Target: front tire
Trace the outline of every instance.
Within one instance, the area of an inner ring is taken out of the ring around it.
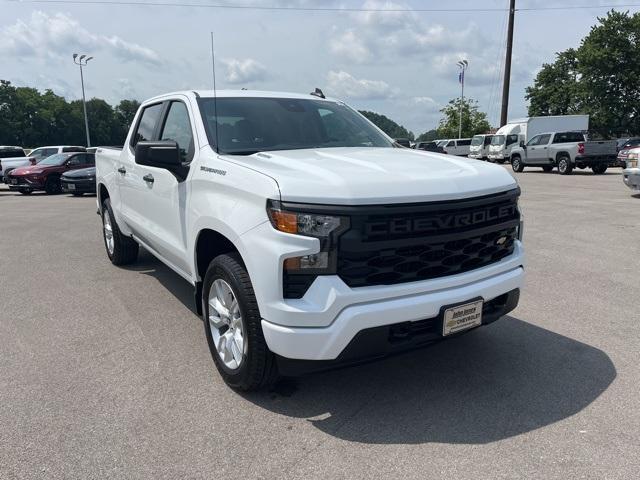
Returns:
[[[569,157],[565,156],[561,156],[558,160],[558,172],[562,175],[569,175],[571,174],[573,170],[573,166]]]
[[[113,264],[118,266],[131,264],[136,261],[139,249],[138,243],[132,239],[123,235],[119,229],[110,204],[110,198],[104,200],[102,207],[103,235],[104,242],[108,257]]]
[[[53,176],[49,176],[45,183],[45,192],[50,195],[61,193],[61,187],[60,178]]]
[[[523,164],[520,156],[516,155],[516,156],[512,157],[511,161],[512,169],[513,171],[518,173],[523,172],[524,168],[524,164]]]
[[[32,190],[25,189],[21,189],[20,192],[23,195],[31,195],[32,191]]]
[[[246,269],[237,253],[219,255],[210,263],[203,281],[202,297],[205,334],[214,363],[226,384],[232,388],[242,391],[253,391],[273,383],[277,377],[277,369],[274,355],[267,347],[261,324],[261,317],[250,278]]]

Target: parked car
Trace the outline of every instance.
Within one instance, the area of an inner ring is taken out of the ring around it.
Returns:
[[[443,147],[439,146],[437,142],[433,141],[429,142],[418,142],[415,147],[416,150],[430,151],[433,152],[441,153],[445,153]]]
[[[18,166],[26,165],[30,164],[29,160],[23,148],[16,146],[0,146],[0,181],[4,181],[4,176],[10,171]]]
[[[624,168],[626,167],[626,161],[630,150],[640,146],[640,138],[625,138],[623,142],[620,141],[620,139],[617,141],[618,149],[617,159],[618,165]]]
[[[461,156],[467,156],[470,152],[471,138],[465,139],[452,139],[446,140],[442,148],[444,153],[452,155]]]
[[[409,139],[407,138],[397,138],[393,140],[399,145],[406,148],[411,148],[411,143]]]
[[[343,102],[306,95],[245,91],[185,91],[156,97],[142,103],[121,150],[99,148],[96,154],[98,197],[106,255],[115,266],[134,263],[140,244],[192,284],[213,360],[226,384],[241,390],[253,390],[270,382],[278,373],[291,374],[343,365],[424,345],[497,320],[517,305],[524,272],[517,181],[504,169],[495,165],[460,161],[454,157],[394,147],[394,141]]]
[[[535,136],[526,145],[523,141],[518,148],[513,149],[511,159],[512,169],[516,172],[522,172],[527,165],[541,167],[546,172],[551,172],[556,165],[559,173],[564,175],[571,174],[574,168],[591,168],[595,174],[604,174],[608,167],[616,164],[616,140],[606,141],[586,141],[584,133],[580,132],[551,132]]]
[[[480,160],[488,160],[489,149],[493,136],[488,134],[480,134],[473,137],[471,141],[470,151],[467,157]]]
[[[623,181],[625,185],[635,192],[640,192],[640,148],[634,148],[627,153],[626,166],[623,172]]]
[[[0,165],[5,184],[7,181],[7,174],[16,168],[25,166],[34,165],[46,158],[54,154],[68,152],[82,152],[86,151],[85,147],[77,146],[48,146],[37,148],[31,151],[28,156],[23,155],[19,157],[0,160]]]
[[[488,160],[499,163],[503,163],[511,158],[512,149],[519,147],[520,142],[528,143],[531,138],[542,133],[556,131],[587,131],[589,127],[589,115],[558,115],[556,116],[545,116],[529,117],[510,120],[498,130],[491,140],[491,144],[489,148]]]
[[[35,165],[26,167],[20,167],[13,170],[7,176],[10,190],[18,191],[23,194],[30,194],[34,191],[43,190],[50,194],[61,193],[61,175],[70,170],[85,168],[95,165],[95,155],[83,152],[71,152],[69,153],[61,153],[55,154],[46,158]]]
[[[70,193],[75,196],[80,196],[85,193],[96,194],[95,166],[87,168],[83,168],[78,170],[73,170],[63,173],[61,177],[61,187],[63,192]]]

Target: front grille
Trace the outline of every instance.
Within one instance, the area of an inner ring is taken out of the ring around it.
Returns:
[[[518,190],[501,194],[459,201],[379,207],[368,213],[358,214],[356,209],[350,216],[351,228],[341,236],[339,243],[337,273],[348,286],[353,287],[394,284],[435,278],[462,273],[497,262],[511,254],[518,234],[519,214],[517,207]]]

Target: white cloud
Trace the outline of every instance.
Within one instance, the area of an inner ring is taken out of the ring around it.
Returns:
[[[352,99],[364,99],[368,100],[387,99],[397,94],[386,82],[379,80],[358,79],[344,71],[330,71],[327,76],[328,84],[327,90],[333,95],[343,98]]]
[[[264,81],[267,77],[267,72],[266,67],[259,62],[250,58],[245,59],[229,59],[223,60],[227,70],[226,79],[227,82],[233,84],[238,84]]]
[[[4,54],[19,57],[31,57],[54,58],[66,57],[75,52],[94,53],[99,50],[103,50],[125,61],[139,62],[154,65],[161,64],[158,54],[151,49],[135,43],[128,42],[117,36],[103,36],[92,33],[86,29],[76,20],[62,13],[51,15],[41,11],[34,11],[27,22],[19,19],[13,24],[0,29],[0,52]]]
[[[329,43],[331,51],[335,54],[357,63],[363,63],[371,60],[372,54],[368,47],[362,39],[358,37],[353,30],[348,30],[340,34],[338,34],[332,37]]]

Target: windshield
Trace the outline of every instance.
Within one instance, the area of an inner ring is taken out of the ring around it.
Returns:
[[[503,135],[496,135],[492,137],[491,141],[491,145],[504,145],[505,141],[505,136]]]
[[[59,166],[63,164],[68,157],[68,155],[62,154],[55,154],[46,158],[38,163],[39,166],[46,165],[50,165]]]
[[[482,145],[484,140],[483,136],[477,135],[472,138],[471,145],[473,146],[477,146]]]
[[[210,144],[214,145],[218,144],[220,153],[247,155],[264,151],[336,147],[393,147],[393,143],[374,127],[363,117],[342,103],[310,99],[270,98],[253,98],[219,98],[215,103],[213,98],[201,98],[199,103]]]
[[[449,140],[441,140],[437,142],[437,146],[442,147],[444,147],[448,141]]]

